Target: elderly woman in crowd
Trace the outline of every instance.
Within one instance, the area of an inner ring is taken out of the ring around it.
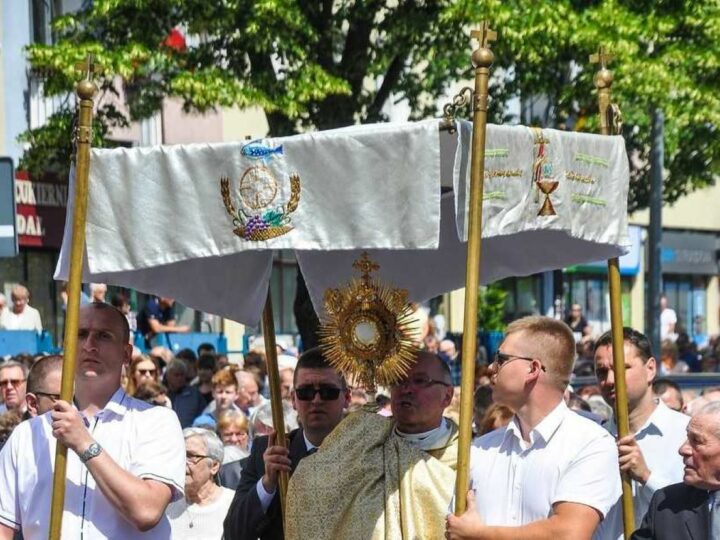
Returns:
[[[235,447],[243,452],[241,457],[249,456],[249,426],[248,419],[242,411],[230,409],[219,414],[217,422],[217,432],[226,448],[230,446]]]
[[[224,453],[222,441],[214,432],[201,428],[187,428],[183,430],[186,447],[186,464],[185,497],[170,504],[166,512],[171,523],[172,539],[221,539],[223,535],[223,522],[234,496],[234,491],[220,486],[214,481],[222,462]]]

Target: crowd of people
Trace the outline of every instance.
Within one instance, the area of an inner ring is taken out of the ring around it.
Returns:
[[[175,352],[156,346],[144,354],[132,346],[128,315],[95,297],[81,307],[74,403],[60,400],[61,355],[19,355],[0,363],[0,484],[0,538],[47,538],[54,452],[57,440],[69,448],[63,535],[111,538],[210,538],[272,539],[311,530],[313,520],[291,505],[292,529],[284,532],[278,490],[280,473],[294,474],[299,462],[315,454],[342,455],[347,449],[340,437],[328,437],[349,412],[367,408],[368,394],[331,368],[321,351],[277,350],[288,446],[275,443],[264,350],[249,351],[238,364],[207,345]],[[535,316],[511,322],[496,354],[477,363],[468,511],[459,516],[447,516],[452,480],[446,488],[423,484],[414,473],[412,490],[440,532],[414,532],[416,537],[477,538],[623,538],[620,470],[632,478],[636,538],[686,538],[668,523],[672,516],[695,511],[705,516],[704,532],[713,522],[711,510],[720,475],[720,388],[710,388],[695,396],[662,375],[674,372],[680,357],[665,359],[670,343],[679,349],[682,333],[655,355],[646,336],[630,328],[624,330],[630,436],[618,439],[612,412],[616,398],[610,333],[599,336],[552,318]],[[378,390],[375,416],[388,422],[386,437],[420,455],[435,479],[455,470],[446,458],[456,455],[461,354],[456,343],[428,332],[413,369],[398,384]],[[362,476],[350,473],[367,459],[347,456],[354,461],[339,472],[353,479],[345,493],[371,493]],[[344,504],[342,499],[317,497],[311,511],[332,513]],[[298,471],[295,488],[306,485],[318,471],[309,466]],[[594,376],[594,384],[572,387],[576,376]],[[407,518],[396,524],[406,535]],[[386,516],[386,532],[396,526]],[[424,491],[441,491],[425,500]],[[414,459],[397,458],[404,467]]]

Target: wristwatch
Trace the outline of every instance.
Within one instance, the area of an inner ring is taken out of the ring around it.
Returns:
[[[97,456],[102,452],[102,448],[97,442],[93,442],[86,450],[78,455],[82,463],[86,463],[91,459]]]

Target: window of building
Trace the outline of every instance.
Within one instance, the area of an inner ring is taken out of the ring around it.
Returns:
[[[297,285],[298,266],[293,251],[281,250],[274,259],[271,280],[271,290],[275,330],[276,334],[297,334],[297,328],[293,308]]]
[[[676,332],[687,332],[691,337],[707,333],[707,315],[706,311],[707,301],[707,277],[697,275],[693,276],[672,275],[663,278],[664,293],[668,300],[668,307],[674,309],[678,318],[676,326]]]
[[[63,4],[62,0],[32,0],[31,7],[32,41],[36,44],[40,44],[51,45],[54,41],[54,37],[51,26],[52,20],[63,13]]]
[[[566,285],[565,306],[568,310],[572,304],[579,304],[583,310],[583,314],[593,328],[593,333],[600,334],[610,329],[610,305],[608,279],[606,275],[596,274],[565,274]],[[631,301],[630,297],[632,284],[630,278],[622,278],[621,283],[621,301],[623,322],[627,326],[631,320]]]
[[[540,304],[542,296],[542,279],[540,275],[535,276],[517,277],[507,278],[497,283],[508,292],[505,307],[505,321],[509,322],[524,316],[540,314]]]

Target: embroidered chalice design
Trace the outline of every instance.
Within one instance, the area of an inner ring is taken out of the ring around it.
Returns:
[[[540,191],[545,195],[545,199],[537,215],[540,216],[552,216],[557,215],[549,195],[557,189],[559,185],[559,181],[547,181],[543,180],[536,183]]]

